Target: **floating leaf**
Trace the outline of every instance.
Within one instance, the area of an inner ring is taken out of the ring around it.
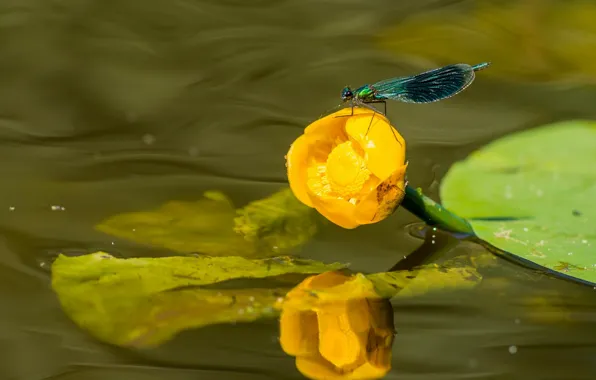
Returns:
[[[483,76],[495,75],[505,80],[516,80],[543,81],[572,79],[583,83],[587,80],[596,80],[596,67],[592,63],[596,57],[596,22],[596,6],[594,2],[580,1],[531,1],[496,2],[476,2],[467,10],[455,7],[451,10],[426,11],[417,16],[411,16],[385,32],[380,38],[380,46],[398,54],[423,57],[441,64],[464,62],[472,64],[487,61],[495,63]]]
[[[311,210],[292,197],[289,189],[285,189],[268,198],[254,202],[239,211],[235,210],[233,204],[224,194],[213,191],[204,193],[204,198],[194,202],[171,201],[155,210],[120,214],[110,217],[95,227],[102,232],[138,243],[167,249],[180,253],[200,253],[218,256],[225,255],[261,257],[278,255],[284,251],[304,243],[316,232]]]
[[[441,186],[441,198],[448,209],[469,220],[478,237],[511,254],[567,276],[592,283],[596,283],[596,258],[593,253],[596,242],[596,230],[593,225],[596,215],[596,134],[596,123],[591,121],[567,121],[553,124],[507,136],[488,145],[453,166],[446,175]]]
[[[302,260],[286,257],[252,260],[240,257],[175,257],[118,259],[104,252],[75,257],[60,255],[52,265],[52,285],[66,314],[82,328],[104,342],[122,346],[149,347],[166,341],[182,330],[218,323],[245,322],[276,315],[283,305],[289,302],[296,310],[307,310],[323,302],[344,302],[357,299],[378,299],[396,296],[414,296],[433,291],[474,286],[481,278],[473,268],[465,266],[426,266],[410,271],[372,274],[341,275],[342,281],[328,284],[320,289],[315,286],[306,290],[295,289],[293,294],[305,291],[302,297],[283,298],[296,282],[281,275],[322,273],[344,269],[342,264],[326,264],[310,260]],[[256,279],[268,280],[265,284],[251,285]],[[234,280],[243,282],[232,286]]]
[[[102,251],[89,255],[74,257],[60,255],[52,265],[52,285],[66,313],[81,327],[103,341],[122,346],[152,346],[172,337],[176,333],[184,329],[218,323],[254,320],[258,318],[275,315],[273,307],[279,298],[285,295],[287,288],[267,288],[217,289],[212,286],[229,280],[267,278],[287,274],[311,274],[344,268],[342,264],[324,264],[320,262],[283,257],[259,260],[250,260],[240,257],[174,257],[118,259]]]

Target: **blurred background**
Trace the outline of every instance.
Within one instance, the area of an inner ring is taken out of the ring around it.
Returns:
[[[0,0],[0,12],[0,268],[0,379],[30,380],[53,379],[302,379],[292,358],[279,349],[277,321],[215,326],[187,332],[155,350],[127,350],[103,344],[78,329],[63,313],[50,286],[49,265],[57,252],[92,252],[100,249],[123,257],[169,254],[102,234],[93,227],[112,214],[153,209],[170,200],[192,201],[211,188],[225,192],[238,207],[286,187],[284,155],[305,126],[338,104],[344,85],[358,86],[391,77],[414,74],[446,64],[492,62],[466,91],[448,100],[430,105],[388,104],[388,115],[408,143],[408,181],[438,201],[438,184],[450,165],[484,144],[506,134],[561,119],[596,119],[596,3],[592,1],[519,0],[509,1],[469,0],[168,0],[84,0]],[[471,294],[455,292],[393,303],[397,334],[393,348],[393,367],[387,379],[595,379],[596,371],[595,297],[592,289],[542,276],[500,259],[481,287]],[[349,231],[328,224],[301,250],[301,256],[324,261],[351,262],[353,271],[384,272],[423,244],[425,236],[416,229],[418,220],[401,209],[382,223]],[[481,256],[488,253],[483,247],[439,233],[427,256],[439,260],[459,255]]]

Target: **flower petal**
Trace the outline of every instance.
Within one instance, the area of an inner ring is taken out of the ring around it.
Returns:
[[[406,143],[402,136],[391,125],[387,118],[379,114],[374,114],[369,111],[369,113],[349,118],[346,124],[346,132],[348,136],[358,143],[364,151],[368,169],[383,182],[386,179],[403,165],[405,161],[406,149]]]
[[[338,373],[337,369],[334,366],[319,355],[314,357],[298,357],[296,360],[296,368],[306,377],[315,380],[332,380],[351,379],[350,374],[344,374]]]
[[[321,289],[334,287],[344,283],[352,278],[352,277],[337,271],[330,271],[315,275],[311,276],[304,280],[291,291],[288,294],[289,297],[294,289]]]
[[[330,198],[312,197],[313,204],[317,211],[330,221],[337,225],[346,229],[353,229],[361,225],[355,220],[354,215],[355,205],[345,200],[341,199]]]
[[[367,194],[356,206],[354,210],[354,218],[357,223],[362,224],[369,224],[379,222],[392,214],[402,201],[405,195],[405,176],[407,165],[406,163],[393,173],[373,191]]]
[[[392,367],[376,367],[370,363],[366,362],[351,373],[345,378],[353,380],[363,380],[380,379],[384,377],[391,368]]]
[[[303,135],[297,138],[291,146],[286,156],[286,162],[288,179],[291,190],[298,200],[310,207],[313,207],[313,205],[307,191],[307,175],[310,147],[310,140],[305,136]]]
[[[280,344],[284,352],[292,356],[302,356],[313,355],[317,353],[319,348],[318,325],[316,312],[310,311],[296,311],[290,308],[284,308],[281,314],[280,321]]]
[[[330,304],[326,304],[317,311],[319,335],[319,351],[322,356],[336,367],[343,367],[353,365],[357,362],[366,348],[366,334],[362,337],[362,331],[355,331],[354,327],[361,327],[359,322],[355,324],[358,326],[353,326],[351,322],[352,317],[351,313],[353,308],[346,302],[335,302]],[[365,304],[365,313],[369,307]]]
[[[346,123],[351,117],[352,109],[350,106],[339,110],[333,113],[323,117],[315,121],[305,128],[304,133],[309,134],[329,135],[330,134],[336,135],[344,132]],[[360,107],[353,107],[353,114],[356,115],[372,113],[370,110]]]

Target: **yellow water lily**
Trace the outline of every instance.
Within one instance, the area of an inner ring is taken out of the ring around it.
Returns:
[[[304,133],[293,142],[286,156],[287,173],[290,186],[295,196],[303,203],[315,209],[332,222],[344,228],[351,229],[360,225],[375,223],[384,219],[394,211],[402,200],[404,195],[406,167],[406,142],[385,116],[365,108],[355,107],[351,116],[351,108],[345,108],[315,121],[305,128]]]
[[[296,366],[303,375],[311,379],[379,379],[385,376],[391,368],[392,346],[394,338],[393,311],[388,300],[379,298],[372,287],[365,286],[368,282],[363,282],[336,271],[332,271],[309,277],[288,293],[281,307],[280,328],[280,342],[283,350],[288,354],[296,357]],[[334,297],[313,297],[311,292],[334,288]]]

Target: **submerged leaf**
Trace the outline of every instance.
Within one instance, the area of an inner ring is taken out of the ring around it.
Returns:
[[[286,274],[306,274],[317,273],[343,268],[341,264],[326,264],[309,260],[299,260],[285,257],[260,260],[250,260],[239,257],[175,257],[118,259],[102,251],[93,254],[76,257],[58,256],[52,267],[52,285],[66,313],[81,327],[103,341],[122,346],[149,346],[161,343],[183,329],[225,322],[249,321],[276,314],[273,307],[279,297],[283,297],[288,289],[275,287],[265,288],[219,289],[205,286],[235,279],[264,279]]]
[[[193,202],[171,201],[154,210],[120,214],[111,217],[96,226],[99,231],[141,244],[168,249],[180,253],[200,253],[216,256],[229,255],[251,257],[274,256],[306,242],[316,231],[316,225],[313,219],[311,210],[293,198],[288,188],[262,200],[256,201],[237,211],[230,200],[222,193],[213,191],[205,193],[203,199]]]
[[[96,226],[99,231],[138,243],[167,249],[181,253],[189,253],[198,252],[211,255],[228,255],[251,256],[256,254],[255,247],[233,231],[235,211],[232,203],[224,194],[217,192],[206,192],[203,199],[193,202],[171,201],[154,210],[119,214],[111,217]]]
[[[238,216],[234,220],[235,225],[234,230],[245,237],[245,239],[256,244],[263,244],[278,250],[286,250],[304,244],[316,233],[317,229],[314,210],[298,201],[289,188],[285,188],[269,197],[252,202],[243,208],[236,211]]]
[[[507,136],[484,147],[450,169],[441,186],[441,197],[445,206],[452,211],[469,220],[478,237],[517,257],[579,280],[596,284],[596,259],[593,253],[596,240],[596,230],[593,223],[596,218],[596,140],[596,121],[568,121],[554,124]]]

